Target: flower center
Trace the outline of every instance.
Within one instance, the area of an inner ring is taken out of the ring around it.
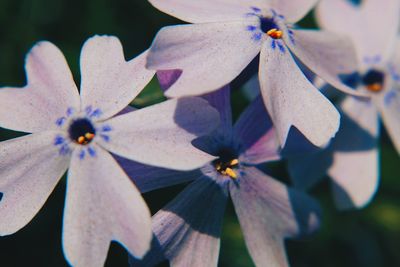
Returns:
[[[274,39],[281,39],[283,34],[283,32],[281,31],[276,23],[273,18],[260,17],[260,24],[261,30],[269,36]]]
[[[231,178],[236,179],[237,177],[237,173],[236,175],[235,169],[237,169],[239,162],[237,158],[232,151],[226,149],[222,149],[219,154],[219,158],[214,161],[213,164],[216,170],[216,171],[225,176],[229,176]]]
[[[86,145],[90,143],[93,139],[95,136],[95,129],[92,124],[88,119],[84,118],[78,118],[80,119],[73,120],[68,130],[70,138],[76,143],[82,145]]]
[[[362,78],[362,82],[365,87],[370,91],[375,92],[379,92],[383,89],[384,81],[384,76],[385,76],[383,72],[374,69],[370,69]]]

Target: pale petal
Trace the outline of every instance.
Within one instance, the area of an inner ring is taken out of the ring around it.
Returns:
[[[239,20],[244,18],[246,14],[252,12],[252,7],[257,8],[263,8],[267,7],[267,2],[262,0],[184,0],[148,0],[152,5],[158,9],[170,15],[178,18],[184,21],[194,23],[212,22],[231,21]]]
[[[191,143],[196,138],[206,134],[214,130],[219,123],[219,116],[217,111],[213,108],[204,100],[200,98],[191,97],[186,98],[170,100],[120,116],[114,117],[104,123],[112,129],[109,133],[109,140],[99,140],[102,146],[116,154],[135,161],[146,164],[159,167],[181,170],[190,170],[201,167],[206,163],[214,159],[214,157],[195,148]]]
[[[82,108],[100,109],[101,113],[95,119],[106,119],[116,114],[128,105],[141,91],[152,78],[156,72],[145,69],[147,51],[130,61],[126,61],[123,52],[122,46],[118,38],[110,36],[95,36],[86,41],[82,49],[80,63],[82,80],[81,85]]]
[[[325,146],[338,130],[340,115],[333,105],[307,80],[296,64],[292,56],[287,51],[282,52],[278,49],[271,49],[269,44],[265,43],[262,50],[260,58],[260,74],[259,72],[261,92],[268,111],[275,126],[281,145],[284,147],[290,127],[294,126],[303,134],[316,146]]]
[[[202,267],[200,266],[208,267],[217,266],[220,243],[220,235],[225,208],[228,197],[227,183],[220,185],[209,178],[203,176],[192,183],[171,202],[165,207],[153,216],[153,230],[160,247],[154,249],[145,257],[143,266],[153,266],[164,259],[168,259],[172,267],[185,266]]]
[[[258,96],[241,115],[234,127],[236,139],[241,146],[241,155],[239,160],[248,163],[256,164],[279,159],[280,146],[276,132],[272,125],[271,120],[267,112],[261,96]]]
[[[345,84],[341,81],[340,77],[344,75],[353,73],[358,70],[356,53],[350,40],[345,36],[326,31],[312,30],[293,30],[293,41],[288,37],[284,38],[286,43],[294,54],[299,58],[302,63],[318,76],[336,88],[348,94],[359,96],[366,96],[365,94],[355,90]]]
[[[138,257],[142,257],[149,249],[152,235],[150,212],[139,192],[110,154],[94,144],[92,148],[95,154],[89,155],[82,159],[79,149],[73,152],[68,176],[66,202],[64,211],[63,242],[64,253],[70,264],[78,267],[103,266],[111,240],[119,241],[129,252]]]
[[[0,143],[0,191],[2,195],[0,202],[0,235],[8,235],[16,232],[29,223],[42,207],[59,180],[67,168],[69,161],[69,156],[64,156],[60,155],[57,147],[53,145],[53,140],[57,133],[48,131],[50,132],[37,133],[6,141]]]
[[[252,166],[244,170],[237,183],[230,183],[230,192],[234,205],[244,236],[248,250],[256,266],[288,266],[283,242],[285,238],[298,236],[311,233],[317,229],[319,225],[319,206],[314,200],[303,193],[288,188],[283,184],[268,176]]]
[[[200,95],[213,91],[226,85],[242,72],[242,71],[260,51],[261,40],[252,40],[253,32],[247,30],[248,23],[240,21],[235,22],[199,24],[191,25],[182,25],[162,28],[157,35],[150,50],[147,65],[148,69],[161,70],[174,70],[179,69],[183,71],[178,80],[167,90],[166,95],[170,97],[174,97],[192,95]]]
[[[400,90],[397,88],[393,88],[385,92],[383,96],[379,98],[378,104],[378,108],[385,127],[398,153],[400,154]]]
[[[141,164],[118,156],[115,156],[118,162],[129,177],[133,180],[135,184],[142,193],[174,185],[183,183],[194,180],[202,175],[201,171],[199,169],[191,171],[178,171]]]
[[[362,1],[361,6],[356,6],[345,0],[325,0],[320,2],[316,9],[317,20],[320,26],[324,29],[342,34],[347,34],[348,38],[354,42],[358,55],[360,64],[373,64],[375,60],[380,61],[375,63],[385,62],[390,58],[394,48],[395,39],[397,38],[400,15],[400,1],[394,0],[386,0],[383,4],[382,0],[374,0]]]
[[[31,132],[38,132],[51,129],[57,127],[56,121],[61,117],[65,116],[68,108],[80,109],[80,101],[78,91],[75,84],[67,63],[61,51],[55,46],[48,42],[41,42],[34,46],[27,56],[25,65],[27,80],[27,85],[23,88],[0,88],[0,127],[11,129],[16,131]]]
[[[289,22],[294,23],[298,21],[304,17],[316,4],[319,0],[269,0],[270,4],[269,2],[270,7],[280,14],[285,16],[286,21]]]

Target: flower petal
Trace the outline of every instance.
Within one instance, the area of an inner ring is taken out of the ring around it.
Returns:
[[[398,153],[400,154],[400,115],[399,117],[400,111],[400,90],[397,88],[393,88],[385,92],[383,96],[378,99],[377,103],[380,114],[386,129]]]
[[[178,184],[183,183],[194,180],[203,174],[198,169],[191,171],[178,171],[162,168],[155,167],[143,164],[138,163],[118,156],[114,156],[118,162],[130,178],[133,180],[135,184],[142,193]]]
[[[170,100],[123,115],[115,117],[104,123],[113,130],[109,132],[109,140],[99,140],[102,146],[116,154],[129,159],[148,165],[179,170],[190,170],[195,169],[214,159],[214,157],[195,148],[191,143],[195,138],[206,134],[215,129],[219,122],[219,116],[215,109],[209,106],[207,102],[200,98],[191,97],[187,98],[177,99]]]
[[[276,132],[272,125],[271,120],[267,112],[261,96],[258,96],[241,115],[234,127],[236,138],[241,145],[242,153],[239,160],[248,163],[256,164],[279,159],[280,146]]]
[[[53,145],[52,141],[56,133],[50,132],[37,133],[6,141],[0,143],[0,191],[2,195],[0,202],[0,235],[7,235],[12,234],[19,230],[31,221],[41,208],[55,187],[57,183],[67,168],[70,158],[59,155],[58,149]]]
[[[129,252],[138,257],[143,256],[149,248],[152,236],[150,212],[139,192],[109,153],[94,144],[92,148],[96,154],[92,156],[88,155],[84,158],[80,157],[80,152],[77,148],[73,153],[68,176],[66,202],[64,212],[63,241],[64,253],[72,266],[103,266],[111,240],[116,240],[125,246]]]
[[[81,86],[82,107],[85,108],[89,107],[101,109],[101,114],[99,114],[98,119],[106,119],[116,114],[128,105],[140,92],[153,77],[156,72],[145,69],[145,64],[147,55],[147,51],[135,58],[129,61],[125,61],[122,46],[118,38],[110,36],[96,36],[87,40],[82,49],[80,62],[82,79]]]
[[[366,97],[366,94],[356,91],[342,82],[340,77],[344,75],[353,73],[358,70],[356,53],[352,43],[348,38],[342,35],[338,35],[330,32],[317,30],[293,30],[293,42],[289,37],[285,37],[285,42],[289,47],[296,57],[298,57],[302,63],[317,75],[336,88],[348,94],[358,96]]]
[[[216,91],[202,96],[203,98],[207,100],[212,107],[216,108],[219,113],[221,122],[218,128],[218,132],[220,136],[227,138],[231,138],[232,128],[232,115],[230,93],[230,87],[231,86],[227,85]]]
[[[227,183],[220,185],[208,177],[203,176],[192,183],[173,200],[153,216],[153,231],[159,244],[159,248],[154,248],[144,259],[144,266],[154,266],[164,259],[170,260],[170,266],[190,266],[203,267],[217,266],[220,243],[220,235],[224,213],[228,196]]]
[[[256,266],[288,266],[284,246],[284,238],[293,237],[304,234],[309,234],[318,228],[319,224],[319,206],[313,199],[301,192],[286,188],[286,186],[272,178],[267,176],[253,166],[245,169],[237,183],[230,183],[230,193],[235,207],[248,249]]]
[[[27,56],[25,65],[27,80],[27,85],[23,88],[0,88],[0,125],[1,127],[24,132],[39,132],[57,127],[56,122],[58,118],[65,116],[68,108],[80,109],[80,103],[79,94],[65,58],[59,49],[50,42],[41,42],[34,46]]]
[[[304,17],[316,4],[319,0],[298,0],[294,1],[292,0],[270,0],[269,3],[270,7],[280,14],[284,15],[287,22],[294,23],[298,21]]]
[[[383,4],[381,0],[373,0],[363,1],[360,6],[356,6],[349,1],[341,0],[320,1],[316,9],[317,20],[320,26],[324,29],[342,34],[347,34],[348,38],[352,40],[355,44],[359,59],[360,64],[370,64],[369,61],[377,57],[384,63],[388,60],[393,52],[395,40],[397,37],[400,15],[400,2],[396,0],[388,0]]]
[[[193,95],[201,95],[215,90],[224,86],[233,80],[251,61],[260,51],[261,41],[252,39],[253,32],[247,30],[248,23],[240,21],[225,23],[214,23],[187,25],[182,25],[162,28],[157,35],[150,50],[148,58],[147,67],[154,70],[174,70],[179,69],[183,71],[178,80],[167,90],[166,95],[170,97],[175,97]]]
[[[374,106],[370,103],[362,102],[349,96],[341,105],[344,112],[341,122],[341,127],[336,136],[328,148],[313,154],[303,155],[300,157],[292,158],[289,162],[289,171],[296,187],[304,189],[308,189],[323,178],[326,174],[330,176],[332,180],[332,188],[336,204],[339,209],[359,208],[365,206],[370,200],[376,191],[379,179],[378,166],[378,151],[377,146],[378,124],[377,112]]]
[[[246,14],[252,11],[251,7],[265,8],[267,5],[266,1],[260,0],[245,0],[247,1],[239,0],[148,0],[152,5],[163,12],[187,22],[196,23],[212,22],[233,21],[243,19]]]
[[[293,125],[303,134],[316,146],[325,146],[338,130],[340,115],[333,105],[307,80],[296,64],[292,56],[287,51],[282,52],[278,49],[271,49],[269,44],[265,43],[261,52],[260,61],[260,71],[259,75],[261,91],[266,107],[276,129],[281,145],[284,147],[290,127]]]

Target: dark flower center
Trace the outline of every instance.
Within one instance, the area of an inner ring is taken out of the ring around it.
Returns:
[[[221,174],[227,176],[234,179],[237,178],[237,173],[236,175],[235,169],[237,169],[239,162],[237,158],[237,154],[236,156],[231,149],[221,149],[218,154],[219,158],[213,161],[213,164],[216,170],[217,171]]]
[[[95,130],[92,124],[88,119],[84,118],[80,118],[73,121],[70,126],[68,131],[71,139],[72,140],[76,143],[81,145],[85,145],[90,143],[92,141],[95,136]]]
[[[260,26],[262,31],[274,39],[281,39],[283,34],[283,32],[281,31],[276,23],[273,18],[260,17]]]
[[[383,89],[384,81],[384,76],[385,76],[383,72],[374,69],[370,69],[362,78],[362,82],[365,87],[369,90],[373,92],[378,92],[382,90]]]

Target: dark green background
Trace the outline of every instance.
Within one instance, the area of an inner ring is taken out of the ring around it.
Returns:
[[[179,23],[179,21],[156,10],[145,0],[88,0],[84,1],[72,0],[0,0],[0,86],[21,86],[25,85],[24,66],[24,58],[29,49],[39,40],[48,40],[56,44],[64,53],[72,69],[75,79],[79,85],[79,74],[78,63],[81,46],[86,39],[95,34],[109,34],[118,36],[124,46],[126,58],[130,59],[149,47],[156,32],[163,26]],[[314,236],[305,241],[287,241],[289,259],[292,266],[333,267],[342,266],[361,267],[400,266],[400,160],[384,131],[381,143],[381,186],[372,204],[360,211],[340,212],[336,211],[332,202],[328,182],[323,183],[312,191],[317,198],[321,200],[324,210],[322,229]],[[44,207],[31,223],[14,235],[0,238],[0,267],[18,266],[66,266],[61,247],[61,225],[65,188],[64,179],[58,186]],[[231,204],[228,207],[224,223],[221,247],[220,266],[238,267],[253,266],[244,245],[241,232]],[[151,193],[145,196],[153,212],[157,210],[177,193],[183,186],[171,188]],[[153,81],[134,104],[139,107],[162,100],[157,82]],[[125,251],[117,245],[113,244],[107,261],[107,266],[127,266],[127,256]],[[247,102],[239,91],[235,91],[233,95],[234,110],[236,118]],[[288,181],[287,175],[283,168],[285,163],[271,165],[273,173],[282,179]],[[14,133],[0,129],[0,141],[17,135]],[[301,24],[307,27],[313,27],[312,16],[308,16]]]

